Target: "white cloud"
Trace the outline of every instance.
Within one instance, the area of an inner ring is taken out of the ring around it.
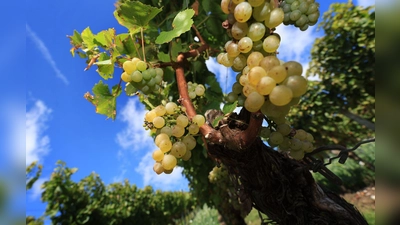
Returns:
[[[206,65],[209,71],[215,74],[220,85],[224,93],[228,93],[231,92],[231,88],[234,82],[236,82],[236,73],[231,69],[219,64],[216,60],[216,58],[211,58],[211,57],[206,61]]]
[[[47,127],[46,122],[47,122],[52,111],[52,110],[47,107],[41,100],[37,100],[34,105],[30,110],[26,112],[26,165],[28,165],[32,162],[37,160],[41,160],[42,157],[47,154],[50,149],[50,140],[48,136],[43,134]]]
[[[137,172],[143,176],[143,186],[150,185],[155,189],[159,189],[164,191],[183,190],[188,191],[188,182],[182,174],[183,167],[176,167],[171,174],[163,174],[157,175],[153,170],[154,161],[152,157],[152,150],[145,155],[143,157],[138,165],[135,170]]]
[[[44,182],[49,180],[49,178],[39,178],[34,184],[32,187],[31,191],[31,195],[30,196],[32,200],[36,200],[36,199],[40,198],[41,194],[42,194],[43,190],[41,187]]]
[[[364,7],[366,7],[370,6],[375,5],[375,0],[356,0],[357,5]]]
[[[118,133],[116,139],[117,143],[124,149],[131,149],[135,151],[141,150],[146,148],[153,144],[153,140],[149,134],[143,127],[144,116],[146,112],[142,104],[138,103],[136,99],[129,99],[127,103],[120,112],[119,117],[122,122],[126,122],[127,125],[125,129]]]
[[[56,75],[59,79],[61,79],[67,86],[69,83],[69,82],[65,75],[58,69],[57,65],[52,56],[50,53],[50,52],[42,40],[38,37],[34,31],[32,31],[28,24],[26,24],[26,28],[27,36],[30,37],[35,44],[36,46],[42,54],[46,61],[50,64]]]

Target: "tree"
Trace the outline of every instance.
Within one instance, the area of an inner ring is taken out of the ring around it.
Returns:
[[[209,0],[197,1],[142,0],[142,1],[118,1],[114,14],[119,23],[128,29],[128,33],[116,35],[114,28],[93,34],[89,27],[81,32],[76,31],[69,37],[72,45],[71,53],[87,59],[86,70],[95,65],[100,76],[106,80],[113,78],[116,67],[123,68],[119,84],[114,85],[111,91],[102,80],[93,87],[93,95],[87,92],[84,97],[96,107],[96,112],[116,119],[116,100],[123,90],[129,96],[136,96],[149,110],[143,123],[155,138],[155,143],[160,149],[153,153],[155,173],[170,173],[177,164],[184,167],[184,172],[190,183],[194,195],[202,202],[213,202],[227,224],[244,224],[243,217],[254,207],[267,215],[269,219],[280,224],[367,224],[360,213],[351,205],[333,193],[322,189],[315,182],[309,171],[312,157],[306,154],[314,149],[312,135],[304,130],[292,128],[285,117],[292,106],[296,104],[307,89],[307,80],[301,76],[302,68],[299,63],[292,61],[281,64],[276,55],[280,39],[274,28],[281,23],[292,25],[304,30],[316,23],[319,16],[318,4],[311,0],[301,1],[237,1],[223,0],[219,3]],[[219,63],[240,72],[231,92],[224,98],[220,87],[214,75],[206,67],[205,60],[209,55],[216,56]],[[208,174],[215,164],[223,165],[232,182],[216,185],[211,185]],[[239,114],[232,112],[238,106],[243,106]],[[230,203],[239,199],[240,209]],[[268,127],[261,127],[264,119],[268,122]],[[221,103],[225,103],[222,112],[218,110]],[[263,142],[260,136],[266,137],[268,145]],[[344,155],[350,151],[343,149]]]

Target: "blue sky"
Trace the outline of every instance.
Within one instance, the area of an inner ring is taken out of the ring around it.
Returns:
[[[66,36],[72,34],[74,29],[81,31],[89,25],[94,33],[113,27],[120,33],[127,31],[117,23],[113,16],[114,0],[105,0],[101,1],[87,0],[52,1],[44,0],[39,3],[35,1],[27,1],[26,26],[26,54],[24,59],[25,85],[13,81],[14,91],[20,95],[25,88],[26,108],[26,121],[25,128],[26,140],[25,153],[21,141],[23,130],[22,113],[17,113],[22,106],[15,103],[12,98],[2,101],[4,124],[7,129],[7,140],[2,147],[10,149],[10,154],[0,154],[0,178],[7,175],[3,170],[8,163],[1,163],[1,158],[7,158],[9,162],[22,162],[24,155],[26,166],[35,159],[44,165],[43,174],[37,185],[26,194],[26,214],[40,216],[46,207],[40,200],[40,184],[50,176],[57,160],[64,160],[69,167],[80,168],[73,178],[76,182],[93,171],[97,173],[106,184],[127,179],[140,187],[151,184],[155,189],[168,190],[188,190],[188,182],[180,175],[181,170],[177,169],[170,175],[155,175],[152,169],[153,161],[150,154],[155,148],[151,139],[142,127],[144,113],[143,108],[134,97],[129,98],[124,95],[118,99],[117,108],[118,113],[116,121],[106,120],[104,116],[95,113],[94,107],[83,98],[83,94],[91,89],[100,79],[94,68],[84,72],[85,62],[78,57],[72,58],[69,50],[71,46]],[[307,66],[310,48],[316,37],[322,35],[313,28],[301,33],[290,27],[282,27],[277,30],[283,39],[279,51],[282,60],[296,60]],[[225,91],[233,81],[228,70],[209,60],[208,67],[217,74]],[[12,36],[3,38],[2,49],[11,52],[16,48],[23,50],[23,46],[17,46],[14,36],[23,35],[18,31],[13,31]],[[9,57],[5,66],[5,74],[17,73],[21,63],[16,60],[20,57],[15,53]],[[332,2],[347,2],[343,1],[321,1],[321,12],[325,11]],[[120,69],[116,71],[115,78],[105,82],[111,85],[116,84],[119,80]],[[363,5],[375,4],[370,0],[358,1],[354,2]]]

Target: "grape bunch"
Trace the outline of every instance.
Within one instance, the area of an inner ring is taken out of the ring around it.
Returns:
[[[121,79],[125,82],[129,83],[138,90],[140,90],[143,94],[147,94],[156,93],[160,90],[162,80],[163,80],[164,71],[160,68],[154,68],[148,67],[147,63],[135,57],[131,60],[128,60],[123,63],[123,67],[124,71],[121,75]]]
[[[189,96],[192,100],[196,98],[197,97],[203,97],[205,93],[205,89],[204,85],[191,82],[190,80],[188,83],[187,82]]]
[[[284,12],[284,18],[283,23],[286,25],[292,24],[297,27],[304,31],[308,29],[308,27],[316,24],[320,15],[319,8],[319,4],[313,0],[284,0],[280,5]]]
[[[196,144],[196,140],[194,136],[198,134],[200,128],[205,122],[205,116],[198,114],[190,119],[184,114],[185,109],[173,102],[169,102],[164,105],[160,105],[145,114],[144,127],[153,131],[156,135],[154,141],[158,149],[153,152],[152,157],[156,161],[154,165],[153,170],[158,174],[164,173],[168,174],[172,172],[179,159],[186,161],[191,158],[191,150],[195,148]]]

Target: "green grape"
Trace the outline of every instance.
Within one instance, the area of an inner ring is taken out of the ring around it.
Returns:
[[[233,66],[234,60],[234,58],[229,57],[227,53],[223,53],[221,60],[222,61],[222,65],[227,66],[225,67],[229,67]]]
[[[255,87],[251,86],[253,85],[247,84],[243,87],[242,91],[243,95],[247,97],[253,92],[257,92],[256,91]]]
[[[160,133],[162,133],[166,134],[170,137],[172,134],[172,128],[168,126],[164,126],[160,131]]]
[[[320,15],[318,11],[314,13],[308,15],[308,20],[309,18],[310,23],[314,23],[317,22]]]
[[[292,151],[300,150],[302,146],[302,141],[296,138],[292,138],[291,141],[290,147]]]
[[[256,51],[254,52],[253,52],[248,56],[247,61],[247,66],[251,69],[252,67],[259,66],[260,61],[262,60],[264,56],[263,57],[262,53]]]
[[[157,74],[156,70],[154,68],[150,68],[146,71],[148,71],[152,78],[155,78]]]
[[[253,15],[252,15],[255,20],[259,22],[264,21],[268,15],[271,10],[269,1],[268,3],[266,0],[263,5],[262,3],[260,6],[254,8],[253,11]]]
[[[262,126],[264,127],[261,127],[259,136],[265,138],[269,138],[269,137],[271,133],[271,132],[270,128],[266,127]]]
[[[299,140],[303,141],[305,140],[307,136],[307,132],[302,129],[298,129],[297,128],[296,133],[294,137],[295,138],[299,139]]]
[[[299,63],[295,61],[288,61],[283,64],[285,67],[287,71],[287,76],[300,75],[302,74],[303,70],[302,65]]]
[[[253,42],[256,41],[261,40],[265,34],[266,30],[265,25],[259,22],[255,22],[250,25],[249,30],[247,35]]]
[[[229,24],[233,24],[237,21],[236,20],[233,13],[229,13],[231,14],[228,14],[227,19],[229,23]]]
[[[227,102],[231,103],[235,102],[238,98],[238,94],[236,94],[232,92],[230,92],[226,97]]]
[[[249,4],[253,7],[257,7],[263,4],[265,0],[248,0]]]
[[[267,73],[267,77],[268,76],[272,78],[277,82],[275,83],[280,83],[285,80],[286,76],[287,78],[287,73],[286,68],[282,65],[272,67]]]
[[[265,57],[260,61],[259,65],[263,68],[264,68],[264,70],[268,72],[270,69],[276,66],[280,65],[280,63],[279,59],[275,56],[267,56]]]
[[[302,27],[306,25],[306,23],[307,23],[309,22],[308,17],[304,14],[300,15],[302,16],[294,23],[299,27]]]
[[[303,141],[302,144],[302,146],[301,150],[305,152],[311,152],[313,151],[313,147],[312,143],[311,143],[307,141]]]
[[[156,84],[160,84],[162,80],[162,76],[158,75],[157,74],[155,78],[153,78],[155,83]]]
[[[150,122],[152,122],[157,115],[155,111],[153,110],[150,111],[145,114],[145,121]]]
[[[264,22],[265,26],[272,29],[276,27],[282,23],[284,19],[284,12],[282,8],[276,8],[272,10],[266,18]]]
[[[294,21],[298,20],[301,16],[302,14],[300,10],[295,10],[291,12],[290,15],[290,20]]]
[[[154,87],[154,86],[156,83],[154,78],[152,78],[147,82],[147,86],[152,87],[150,88]]]
[[[175,113],[175,110],[179,108],[178,107],[176,103],[172,102],[168,102],[165,107],[166,111],[166,113],[170,115]]]
[[[291,12],[291,5],[289,4],[285,4],[285,6],[284,4],[282,8],[285,14]]]
[[[150,72],[148,71],[150,70],[146,70],[142,72],[143,79],[146,81],[149,81],[152,77]]]
[[[307,92],[308,83],[307,79],[301,76],[295,75],[292,76],[288,77],[284,82],[285,85],[289,87],[292,91],[293,93],[293,97],[299,97]]]
[[[166,170],[172,170],[177,164],[177,160],[175,156],[171,155],[165,155],[163,160],[162,161],[162,167]]]
[[[253,46],[252,50],[255,51],[262,51],[263,46],[263,42],[261,40],[253,42]]]
[[[277,106],[283,106],[288,104],[291,100],[293,96],[293,94],[290,88],[284,85],[280,85],[273,88],[273,89],[269,95],[270,102]]]
[[[285,116],[282,116],[278,117],[271,117],[272,120],[278,125],[286,123],[287,120],[286,120]]]
[[[155,142],[156,146],[161,147],[159,146],[161,142],[161,141],[168,140],[169,140],[169,136],[168,135],[164,133],[161,133],[157,135],[154,142]]]
[[[189,124],[188,130],[189,134],[195,135],[196,134],[199,132],[199,126],[196,124],[191,124],[190,126]]]
[[[284,1],[288,4],[292,4],[295,0],[286,0]]]
[[[161,163],[157,162],[156,162],[153,167],[153,171],[157,174],[159,175],[160,174],[164,172],[164,168],[163,168]]]
[[[197,143],[195,138],[191,135],[186,135],[182,140],[182,142],[186,145],[186,149],[189,150],[191,150],[195,148],[196,144]]]
[[[135,63],[129,60],[128,60],[123,63],[123,67],[124,71],[128,74],[132,74],[136,69],[136,67]]]
[[[159,117],[155,117],[153,120],[153,124],[155,128],[160,129],[163,127],[164,127],[165,123],[165,121],[163,117],[157,116]]]
[[[244,85],[249,84],[248,77],[249,76],[245,74],[241,76],[239,80],[239,82],[242,86],[246,86]]]
[[[147,64],[143,61],[138,61],[136,64],[137,70],[141,71],[142,72],[146,70],[147,68]]]
[[[142,87],[141,91],[145,94],[149,94],[150,92],[150,87],[146,85]]]
[[[184,127],[182,127],[178,125],[174,125],[172,128],[172,136],[179,138],[183,136],[185,132],[185,131]]]
[[[277,131],[283,135],[284,136],[290,135],[288,134],[291,132],[291,128],[290,125],[289,125],[285,123],[281,123],[283,124],[279,124],[277,127]]]
[[[306,13],[308,15],[312,14],[318,11],[319,6],[318,3],[311,3],[309,6],[309,7]]]
[[[308,24],[303,25],[305,26],[300,27],[300,30],[303,31],[307,30],[309,26]]]
[[[238,102],[238,106],[243,106],[246,99],[247,98],[243,95],[239,95],[237,100]]]
[[[247,53],[252,50],[253,44],[253,40],[252,42],[251,38],[248,37],[244,37],[239,40],[238,45],[239,51],[243,53]]]
[[[202,85],[198,85],[195,89],[195,94],[198,96],[203,96],[205,92],[205,87]]]
[[[304,151],[300,150],[296,151],[290,151],[290,155],[293,159],[297,160],[300,160],[304,158]]]
[[[300,5],[300,2],[297,0],[295,1],[291,4],[291,10],[294,11],[298,9]]]
[[[184,156],[182,156],[182,160],[187,161],[191,158],[192,154],[191,151],[186,151]]]
[[[196,115],[192,118],[192,122],[196,124],[200,127],[201,126],[205,123],[205,117],[202,115],[198,114]]]
[[[171,150],[172,146],[172,142],[168,139],[160,141],[159,146],[158,146],[163,153],[165,153]]]
[[[126,73],[128,72],[124,72],[121,74],[121,78],[123,81],[128,83],[128,82],[132,81],[131,78],[132,77],[128,74]]]
[[[298,10],[299,10],[304,14],[308,11],[310,4],[308,2],[302,1],[304,2],[301,2],[298,8]]]
[[[267,76],[267,72],[261,67],[259,66],[255,66],[250,69],[248,76],[248,80],[251,85],[256,86],[258,86],[257,85],[261,78]]]
[[[155,68],[156,74],[156,75],[161,77],[162,78],[164,74],[164,73],[163,69],[159,68]]]
[[[234,15],[235,19],[239,22],[244,23],[248,20],[249,20],[252,14],[252,6],[247,2],[241,2],[235,7],[234,11]]]
[[[256,87],[258,93],[262,95],[268,95],[276,85],[276,81],[272,78],[267,76],[261,78]]]
[[[237,40],[239,40],[247,35],[249,28],[247,23],[243,23],[238,22],[234,23],[231,29],[232,37]]]
[[[240,54],[234,59],[233,63],[232,68],[237,71],[239,71],[243,70],[246,65],[247,67],[247,61],[246,57],[242,54]]]
[[[221,0],[221,9],[225,14],[229,14],[230,13],[229,8],[230,0]]]
[[[275,35],[270,35],[264,39],[263,43],[263,47],[264,51],[268,52],[269,53],[275,53],[278,48],[280,44],[280,39]]]
[[[279,132],[278,132],[275,131],[271,133],[269,137],[269,142],[274,145],[278,145],[282,143],[283,141],[283,135]]]
[[[285,149],[289,149],[291,144],[291,142],[290,138],[286,137],[284,137],[283,140],[279,145],[280,148]]]
[[[247,97],[247,98],[244,103],[244,107],[250,112],[255,112],[259,110],[264,103],[265,99],[263,95],[262,95],[257,92],[251,92]]]
[[[283,23],[288,23],[290,20],[290,12],[286,13],[284,15]]]
[[[142,73],[136,70],[136,71],[133,72],[131,76],[131,79],[132,81],[137,83],[142,81],[143,78]]]
[[[182,158],[184,154],[185,156],[186,150],[187,152],[186,146],[183,142],[177,141],[179,142],[175,142],[172,147],[171,150],[170,154],[175,156],[177,158]]]
[[[239,84],[241,83],[235,82],[232,86],[232,92],[237,95],[241,93],[242,91],[243,86],[241,85]]]
[[[238,44],[234,42],[231,42],[226,48],[226,49],[228,56],[228,57],[233,58],[237,57],[240,53],[238,46]]]
[[[311,142],[315,141],[314,140],[314,138],[312,134],[308,133],[306,135],[306,139],[304,140]]]
[[[182,114],[180,115],[176,118],[176,124],[182,127],[186,127],[188,125],[189,121],[188,117]]]
[[[195,99],[197,96],[195,92],[189,92],[189,98],[191,99]]]
[[[155,150],[152,154],[152,158],[156,161],[161,161],[164,157],[164,153],[159,149]]]

